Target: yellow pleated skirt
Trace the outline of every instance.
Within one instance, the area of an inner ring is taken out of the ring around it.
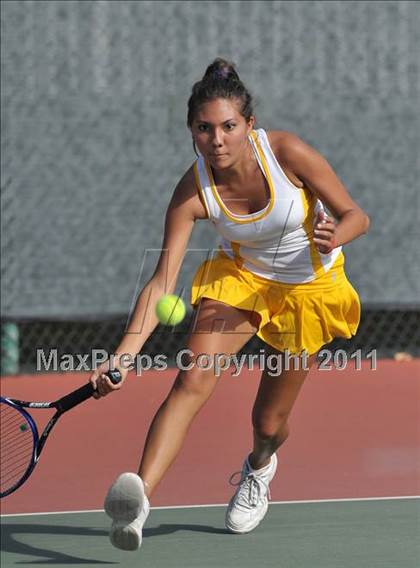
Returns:
[[[344,269],[345,260],[342,251],[329,271],[312,282],[300,284],[291,284],[281,283],[258,276],[238,265],[221,250],[214,259],[205,261],[198,269],[194,277],[191,292],[191,305],[196,306],[202,297],[214,299],[239,309],[248,310],[259,314],[260,320],[257,335],[265,342],[279,351],[294,354],[305,352],[311,355],[337,337],[349,338],[355,334],[359,326],[361,309],[359,296],[347,278]]]

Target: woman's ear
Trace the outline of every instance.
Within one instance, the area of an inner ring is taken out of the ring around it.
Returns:
[[[253,130],[255,123],[255,118],[252,114],[248,122],[248,134]]]

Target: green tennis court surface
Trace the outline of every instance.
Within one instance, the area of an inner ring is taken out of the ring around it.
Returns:
[[[399,499],[297,503],[272,503],[264,523],[249,535],[231,535],[224,528],[224,506],[162,509],[152,509],[145,529],[142,549],[133,553],[123,552],[112,548],[107,537],[109,521],[104,512],[67,513],[2,517],[1,567],[5,568],[24,565],[57,566],[117,565],[126,567],[187,568],[245,567],[316,568],[418,568],[420,564],[420,543],[418,537],[420,522],[420,499],[403,498]]]

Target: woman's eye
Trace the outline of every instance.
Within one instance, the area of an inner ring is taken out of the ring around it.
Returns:
[[[205,124],[201,124],[197,126],[199,132],[208,132],[209,130],[209,126]],[[234,129],[236,125],[232,123],[229,123],[224,126],[225,130],[230,131]]]

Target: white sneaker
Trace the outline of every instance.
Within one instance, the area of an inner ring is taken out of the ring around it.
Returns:
[[[268,509],[269,485],[275,474],[277,467],[277,459],[276,454],[272,454],[270,463],[262,469],[256,470],[252,469],[247,458],[244,462],[239,483],[235,484],[231,482],[234,485],[238,485],[238,489],[230,501],[226,512],[225,525],[229,531],[240,534],[249,532],[255,528],[261,521],[264,517]],[[237,474],[233,474],[231,479]]]
[[[149,502],[144,490],[144,485],[141,479],[137,474],[131,473],[123,473],[118,477],[109,490],[105,500],[104,507],[107,514],[113,521],[110,531],[110,539],[112,544],[116,547],[123,550],[132,551],[140,548],[142,541],[142,528],[148,516],[150,508]]]
[[[149,513],[150,506],[146,496],[143,509],[138,517],[128,525],[126,521],[113,521],[110,531],[109,538],[114,547],[127,551],[134,551],[140,548],[142,543],[142,530]]]

